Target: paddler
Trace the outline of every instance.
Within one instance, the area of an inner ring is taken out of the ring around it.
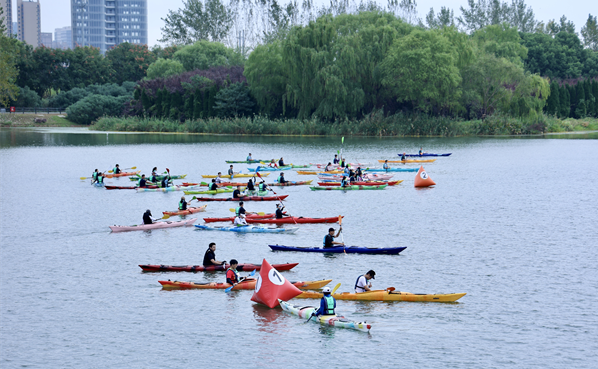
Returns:
[[[247,190],[248,195],[254,195],[255,193],[255,189],[254,182],[252,178],[250,178],[247,184],[246,190]]]
[[[233,169],[233,165],[231,164],[229,169],[228,170],[228,174],[230,177],[232,179],[235,173]]]
[[[333,164],[339,164],[339,162],[338,155],[334,155]]]
[[[419,152],[419,153],[420,158],[423,154],[423,147],[420,147]]]
[[[384,165],[383,163],[383,168],[387,173],[390,168],[389,163],[388,165],[388,160],[385,160]]]
[[[268,166],[274,168],[278,168],[278,164],[277,166],[275,159],[271,159],[271,161]]]
[[[237,285],[237,284],[246,279],[247,278],[240,277],[238,271],[237,272],[238,261],[235,259],[231,259],[230,264],[230,266],[227,270],[226,275],[226,283],[227,283],[233,286]]]
[[[283,158],[281,157],[278,162],[278,165],[281,166],[285,166],[285,164]]]
[[[94,169],[96,170],[92,173],[91,179],[92,177],[92,184],[96,182],[98,173],[99,173],[98,169]]]
[[[147,183],[146,179],[145,174],[143,174],[140,179],[138,183],[138,187],[140,188],[144,188],[147,187]]]
[[[250,152],[248,156],[247,155],[246,161],[250,162],[255,160],[252,159],[252,155]]]
[[[284,173],[281,172],[277,180],[277,184],[278,183],[284,184],[288,182],[284,177]]]
[[[178,205],[178,208],[180,211],[187,210],[187,204],[186,200],[184,196],[182,196],[180,201]]]
[[[235,213],[236,217],[237,217],[242,214],[245,215],[246,213],[246,211],[243,206],[245,202],[241,201],[240,200],[239,205],[235,210]]]
[[[362,177],[363,174],[361,169],[362,168],[358,167],[355,172],[355,174],[356,180],[361,181],[362,181],[363,178]]]
[[[163,188],[167,188],[171,179],[169,174],[164,176],[161,182],[161,187]]]
[[[319,309],[314,312],[314,316],[327,315],[335,315],[336,302],[335,298],[331,296],[331,291],[329,287],[324,287],[322,291],[323,292],[323,296],[321,300]]]
[[[375,279],[375,271],[371,270],[369,270],[366,274],[359,276],[356,282],[355,287],[355,293],[360,293],[368,291],[372,290],[371,289],[372,285],[370,281],[371,279]]]
[[[327,172],[332,170],[331,163],[329,162],[325,167],[324,171]]]
[[[209,189],[210,190],[214,191],[218,189],[218,186],[215,179],[212,179],[212,183],[210,184]]]
[[[221,172],[218,172],[217,176],[214,180],[215,183],[219,183],[223,182],[221,176]]]
[[[208,266],[223,265],[223,268],[226,263],[226,261],[220,261],[216,260],[215,255],[216,245],[213,241],[209,246],[204,255],[203,265]]]
[[[344,167],[346,166],[345,159],[341,157],[340,166],[340,167]]]
[[[401,157],[401,161],[406,161],[406,153],[404,152]]]
[[[241,186],[237,186],[237,188],[233,191],[233,195],[232,195],[234,199],[238,199],[243,197],[246,195],[241,192]]]
[[[324,237],[323,244],[323,248],[329,248],[334,246],[332,245],[339,245],[344,246],[344,243],[334,241],[335,238],[337,238],[342,230],[342,226],[338,228],[340,229],[339,230],[335,236],[334,233],[334,228],[329,228],[329,230],[328,234]]]
[[[152,218],[152,216],[151,212],[148,208],[143,215],[143,224],[153,224],[155,220],[155,219]]]
[[[264,180],[262,180],[259,185],[258,187],[259,191],[266,191],[270,190],[268,186],[267,185]]]
[[[113,170],[113,173],[116,174],[120,174],[121,172],[120,167],[119,169],[119,164],[116,164]]]
[[[349,171],[349,182],[351,183],[356,181],[355,174],[355,173],[351,168]]]
[[[96,183],[101,184],[103,184],[104,177],[103,173],[99,172],[98,171],[98,175],[96,177]]]
[[[282,204],[277,204],[276,207],[275,215],[276,219],[281,219],[286,216],[290,216],[288,215],[283,213],[284,206],[280,205]]]
[[[345,176],[344,175],[340,183],[341,187],[345,187],[349,186],[349,184],[347,180],[347,177]]]
[[[156,183],[158,181],[157,178],[157,167],[154,167],[152,170],[150,178],[149,177],[150,182]]]
[[[235,216],[234,223],[233,221],[234,226],[244,226],[248,225],[248,224],[245,218],[245,214],[239,214],[236,218]]]

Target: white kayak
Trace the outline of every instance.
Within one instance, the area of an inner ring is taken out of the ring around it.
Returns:
[[[288,303],[279,299],[279,303],[282,309],[299,317],[305,319],[311,319],[311,321],[326,325],[357,330],[367,332],[371,329],[371,324],[367,324],[366,322],[357,322],[349,320],[341,316],[333,315],[322,315],[318,317],[311,315],[318,309],[311,306],[299,306]]]
[[[147,224],[127,226],[117,226],[119,225],[109,226],[113,233],[114,232],[136,231],[143,230],[159,229],[166,228],[186,226],[190,226],[197,221],[197,218],[192,218],[179,221],[159,221],[152,224]]]

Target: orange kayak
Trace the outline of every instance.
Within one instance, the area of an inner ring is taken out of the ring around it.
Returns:
[[[137,171],[133,172],[122,172],[118,174],[110,174],[110,173],[105,175],[106,178],[121,177],[138,175],[141,171]]]
[[[417,294],[406,292],[383,290],[373,290],[368,292],[358,293],[352,293],[348,292],[333,294],[332,296],[337,300],[348,300],[371,301],[399,301],[422,302],[455,302],[467,293],[434,294]],[[297,298],[309,298],[318,299],[322,298],[323,294],[318,292],[311,291],[307,291],[296,297]]]
[[[176,215],[187,215],[199,212],[204,212],[207,206],[207,205],[202,205],[204,206],[196,207],[190,207],[186,210],[172,211],[166,211],[162,213],[165,215],[171,215],[169,216]]]
[[[163,288],[164,289],[225,289],[231,287],[231,285],[227,283],[217,283],[215,282],[205,283],[185,282],[173,281],[159,281]],[[318,289],[323,287],[332,281],[330,278],[326,280],[316,281],[308,281],[290,282],[300,289]],[[234,286],[233,290],[252,290],[255,288],[256,280],[257,279],[249,278]]]

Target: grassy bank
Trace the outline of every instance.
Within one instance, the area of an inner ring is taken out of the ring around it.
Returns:
[[[0,127],[82,127],[70,121],[64,115],[48,114],[40,114],[42,113],[34,114],[14,114],[2,113],[0,116]],[[41,118],[46,119],[46,123],[34,123],[35,118]]]
[[[302,120],[295,119],[273,120],[259,116],[252,118],[234,118],[226,119],[216,118],[188,121],[182,123],[168,120],[154,119],[105,117],[98,120],[90,129],[102,131],[203,133],[212,134],[255,135],[318,135],[389,136],[437,136],[506,135],[536,134],[546,132],[564,132],[580,130],[598,130],[598,119],[592,118],[580,120],[568,119],[564,120],[542,116],[534,121],[530,121],[498,115],[482,120],[463,121],[459,119],[443,117],[411,116],[400,114],[385,117],[381,114],[372,114],[360,120],[346,120],[331,122],[322,122],[316,119]]]

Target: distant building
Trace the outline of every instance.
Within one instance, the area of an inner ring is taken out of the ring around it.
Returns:
[[[16,22],[12,22],[12,33],[14,36],[16,38],[18,34],[18,23]]]
[[[77,45],[98,47],[103,53],[121,43],[147,44],[147,0],[71,0],[72,43],[73,47]]]
[[[3,11],[3,16],[4,20],[2,20],[2,24],[7,28],[6,35],[10,37],[13,33],[13,26],[14,22],[12,20],[12,0],[0,0],[0,7],[2,7]]]
[[[42,32],[42,45],[46,47],[52,47],[52,32]]]
[[[53,48],[67,49],[72,47],[72,35],[71,26],[64,27],[55,29]]]
[[[17,0],[17,10],[18,32],[18,39],[31,45],[36,48],[41,45],[41,14],[39,0],[33,1]]]

